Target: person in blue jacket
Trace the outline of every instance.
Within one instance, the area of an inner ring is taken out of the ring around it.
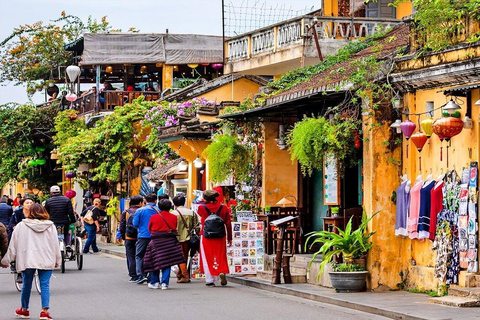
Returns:
[[[147,246],[151,239],[151,234],[148,228],[151,216],[157,213],[158,208],[156,205],[157,195],[154,193],[149,193],[145,198],[146,202],[145,206],[138,209],[135,214],[132,222],[134,227],[138,229],[138,233],[137,237],[135,259],[136,260],[137,284],[142,284],[148,280],[146,275],[142,271],[142,265]]]

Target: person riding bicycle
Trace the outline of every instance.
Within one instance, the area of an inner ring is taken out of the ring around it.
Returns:
[[[46,200],[45,207],[50,216],[50,220],[54,223],[56,227],[63,227],[65,244],[70,245],[69,236],[69,225],[76,222],[76,220],[71,200],[67,197],[62,195],[60,187],[57,185],[55,185],[50,188],[51,197]]]

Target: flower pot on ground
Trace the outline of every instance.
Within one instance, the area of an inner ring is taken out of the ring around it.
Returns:
[[[317,244],[321,244],[320,249],[313,254],[312,259],[309,264],[310,267],[315,258],[320,254],[322,255],[322,261],[319,267],[319,279],[322,274],[326,265],[333,262],[335,257],[343,259],[343,263],[337,264],[333,264],[332,268],[333,272],[329,273],[332,285],[336,290],[345,292],[360,291],[365,287],[365,278],[368,273],[363,266],[356,264],[354,260],[364,256],[372,246],[370,239],[376,231],[370,232],[366,231],[369,222],[376,214],[367,219],[364,212],[360,226],[356,229],[352,231],[352,218],[348,221],[344,231],[336,227],[336,232],[326,231],[315,231],[308,234],[305,246],[306,250],[310,249]]]

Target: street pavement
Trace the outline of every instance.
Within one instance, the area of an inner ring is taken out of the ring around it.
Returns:
[[[172,278],[170,290],[153,290],[144,285],[129,283],[124,259],[107,253],[108,249],[101,252],[85,256],[83,271],[76,270],[76,262],[66,262],[66,273],[62,274],[59,270],[54,271],[54,275],[51,281],[51,315],[56,319],[170,319],[174,320],[195,319],[223,320],[228,319],[304,319],[308,318],[323,319],[343,319],[378,320],[386,318],[332,305],[270,292],[232,283],[224,287],[219,286],[212,288],[206,287],[203,279],[195,279],[189,284],[177,284],[176,279]],[[20,306],[20,293],[16,291],[13,278],[8,269],[0,269],[0,320],[15,319],[14,310]],[[37,320],[41,307],[39,294],[33,289],[30,304],[31,318]]]

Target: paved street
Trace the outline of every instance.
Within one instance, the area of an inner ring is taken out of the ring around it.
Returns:
[[[95,255],[86,255],[84,263],[84,269],[78,272],[75,262],[67,262],[65,275],[55,270],[51,283],[51,314],[56,319],[171,319],[179,320],[186,319],[249,319],[304,319],[308,318],[323,319],[385,319],[385,318],[321,303],[255,289],[234,284],[223,287],[207,288],[202,280],[195,280],[190,284],[178,284],[172,278],[171,287],[168,291],[148,289],[146,285],[136,285],[127,281],[125,260],[111,255],[102,253]],[[0,269],[0,320],[15,319],[14,310],[20,306],[20,295],[14,287],[13,278],[8,269]],[[40,297],[36,291],[32,291],[30,310],[32,319],[37,319],[40,311]]]

